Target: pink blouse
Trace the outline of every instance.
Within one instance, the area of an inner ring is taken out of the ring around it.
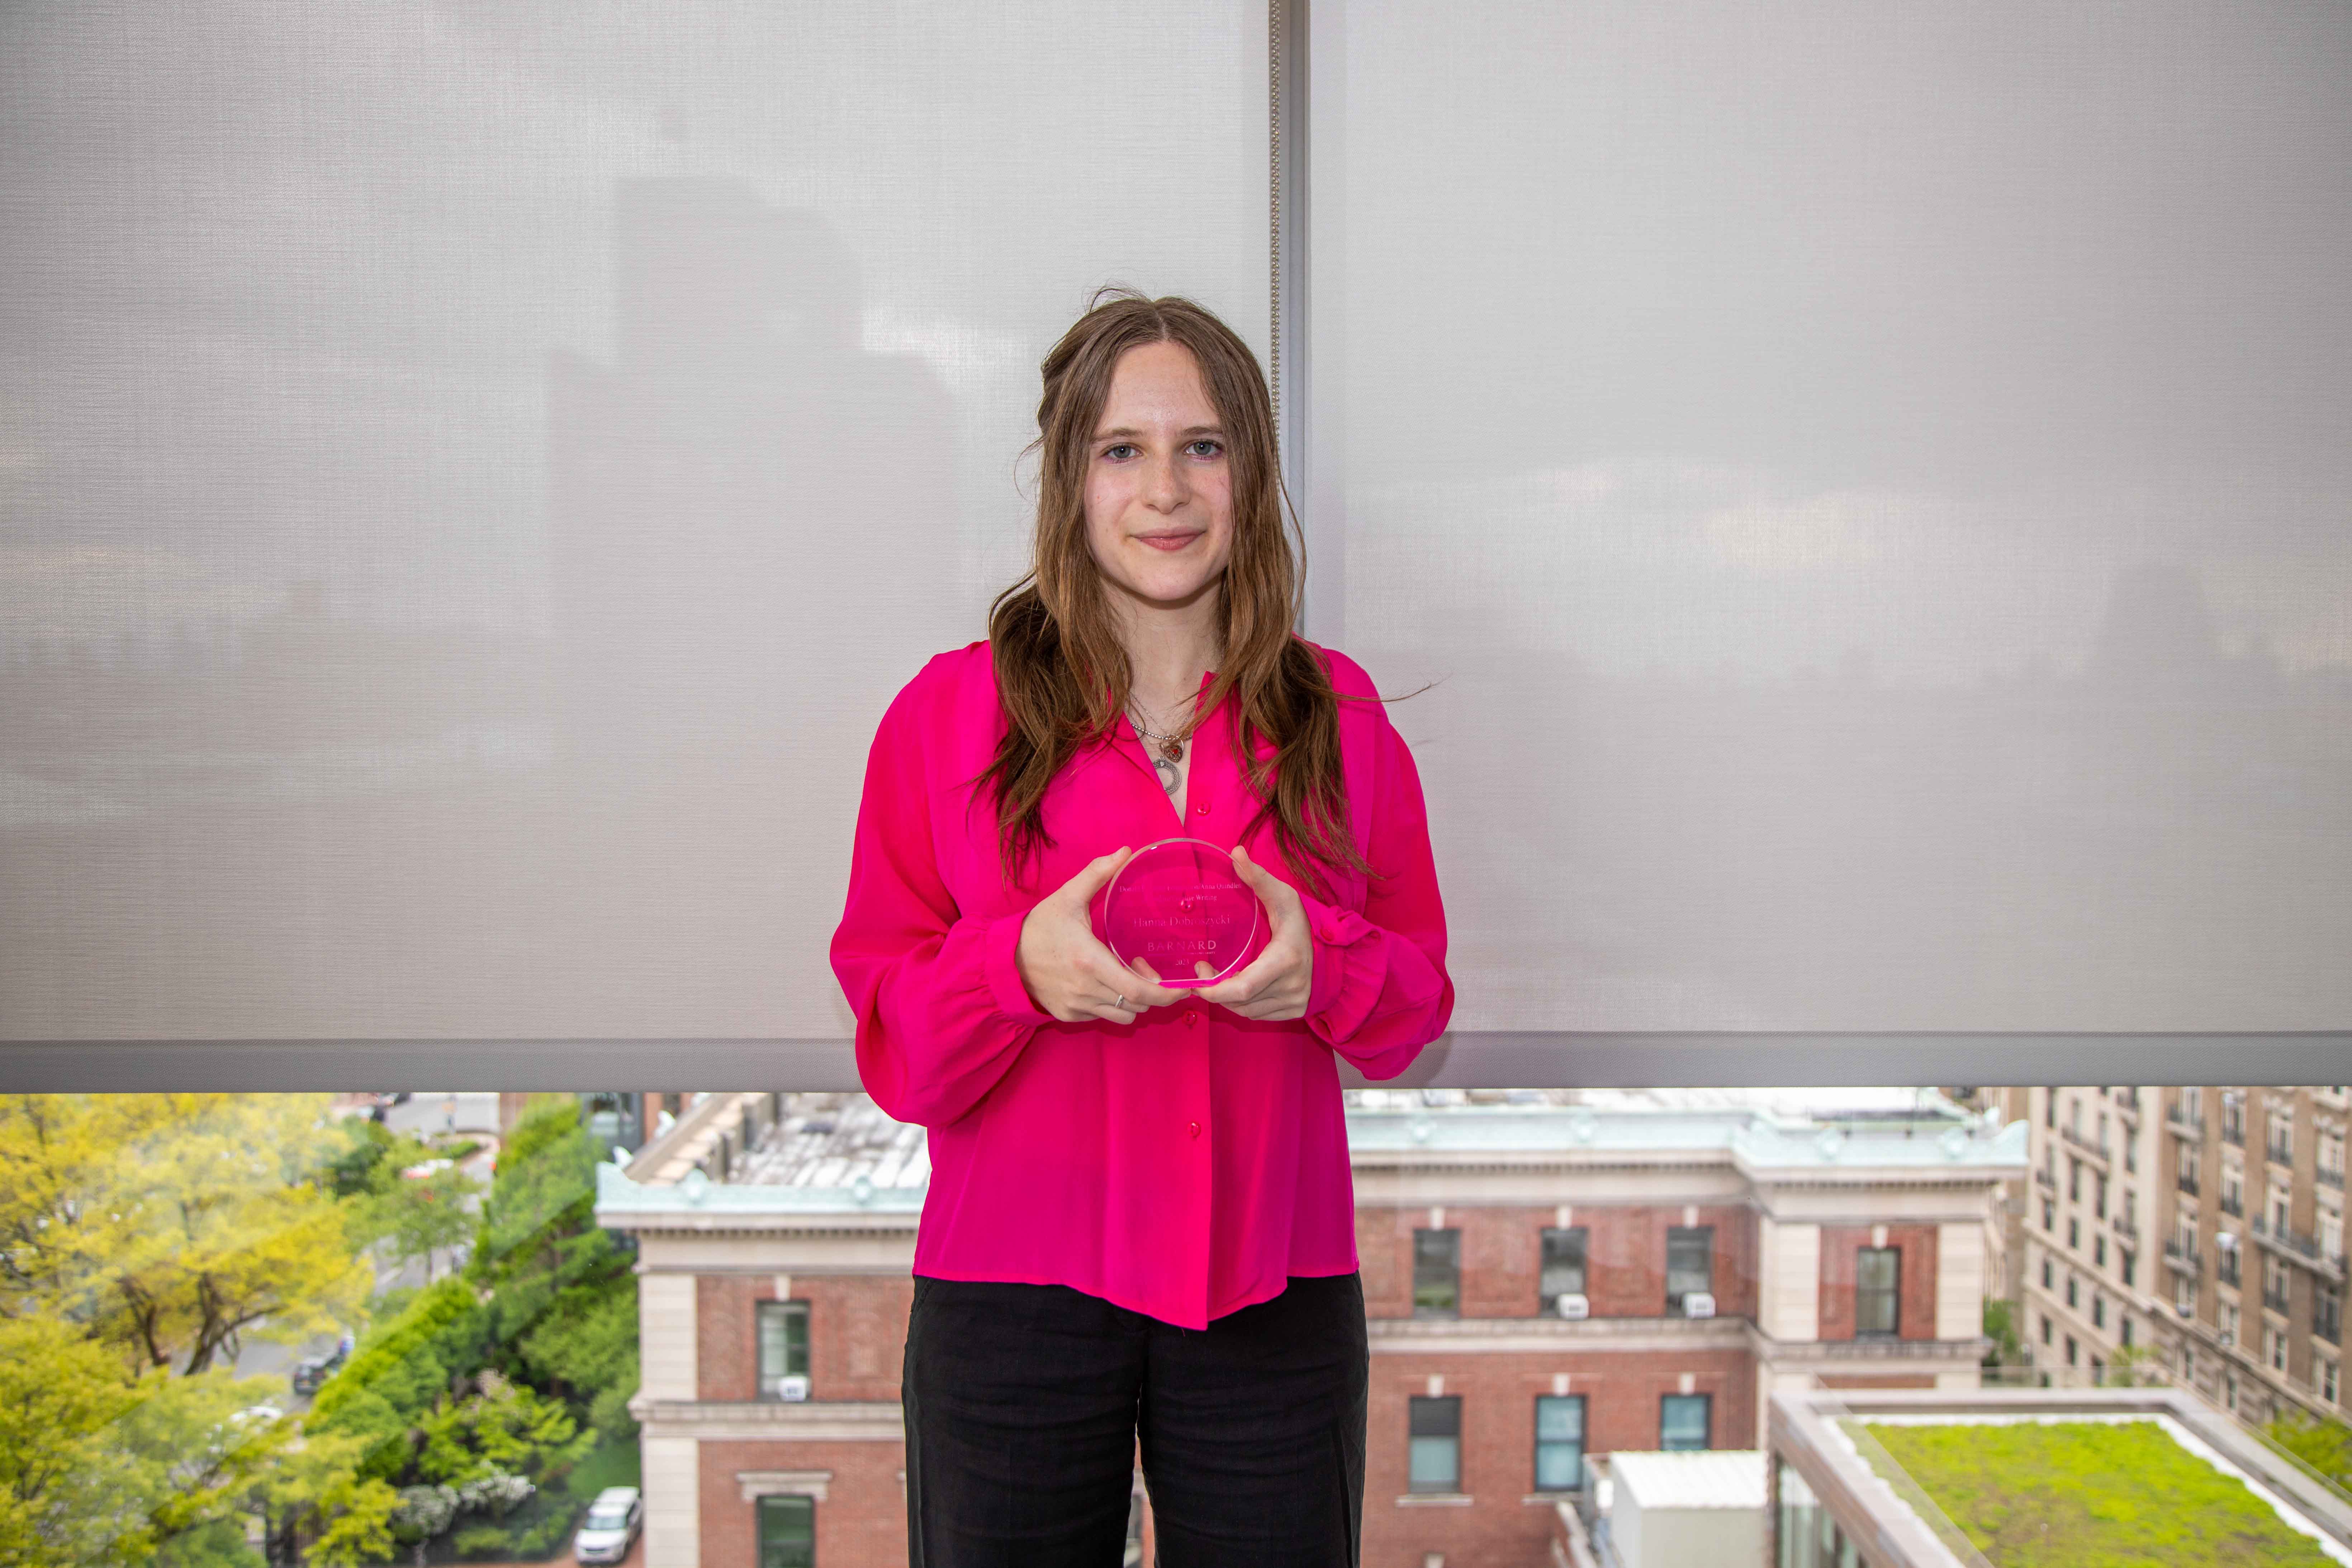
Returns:
[[[1300,890],[1312,936],[1313,972],[1303,1019],[1257,1022],[1197,998],[1144,1011],[1133,1024],[1058,1021],[1035,1006],[1016,968],[1015,951],[1024,913],[1098,855],[1183,834],[1230,848],[1257,808],[1238,762],[1237,703],[1228,697],[1196,731],[1181,819],[1124,716],[1114,737],[1082,747],[1047,788],[1042,813],[1055,843],[1015,888],[1002,878],[993,800],[969,782],[987,769],[1005,725],[986,642],[933,657],[887,709],[869,755],[844,917],[830,946],[831,962],[853,1009],[861,1082],[887,1114],[928,1127],[932,1173],[919,1234],[914,1271],[948,1279],[1064,1284],[1176,1325],[1192,1327],[1282,1292],[1289,1276],[1340,1275],[1357,1269],[1350,1166],[1335,1052],[1377,1081],[1398,1075],[1445,1026],[1453,1006],[1444,918],[1415,765],[1380,704],[1339,705],[1343,772],[1357,848],[1387,880],[1327,868],[1333,904],[1308,895],[1264,823],[1247,840],[1252,859]],[[1372,683],[1346,655],[1321,649],[1338,691],[1371,695]]]

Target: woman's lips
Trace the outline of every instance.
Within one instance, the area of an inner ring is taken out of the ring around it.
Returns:
[[[1182,549],[1202,536],[1201,531],[1181,534],[1160,536],[1137,536],[1140,542],[1161,551],[1171,551]]]

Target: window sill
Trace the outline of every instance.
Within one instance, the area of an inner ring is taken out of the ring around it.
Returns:
[[[1549,1506],[1566,1502],[1570,1503],[1580,1500],[1584,1496],[1580,1489],[1532,1492],[1522,1498],[1522,1504]]]
[[[1471,1495],[1457,1493],[1409,1493],[1397,1498],[1397,1505],[1401,1507],[1471,1507],[1475,1500]]]

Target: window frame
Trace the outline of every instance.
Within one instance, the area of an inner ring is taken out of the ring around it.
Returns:
[[[1562,1395],[1537,1395],[1534,1405],[1533,1490],[1539,1493],[1580,1492],[1583,1490],[1584,1464],[1590,1428],[1588,1396],[1574,1393]],[[1543,1479],[1545,1452],[1571,1445],[1570,1439],[1544,1437],[1544,1415],[1547,1407],[1572,1406],[1575,1410],[1577,1437],[1571,1441],[1577,1457],[1575,1483],[1567,1487],[1547,1487]]]
[[[1715,1294],[1713,1281],[1716,1260],[1715,1225],[1707,1224],[1696,1226],[1669,1226],[1666,1230],[1664,1277],[1663,1281],[1665,1292],[1664,1315],[1677,1318],[1686,1316],[1685,1297],[1692,1293]],[[1676,1265],[1675,1253],[1678,1240],[1688,1247],[1692,1237],[1701,1238],[1705,1250],[1706,1284],[1695,1288],[1685,1284],[1680,1291],[1675,1288]]]
[[[1407,1494],[1456,1496],[1463,1493],[1462,1395],[1415,1395],[1408,1396],[1407,1422],[1408,1427]],[[1416,1443],[1442,1441],[1451,1443],[1452,1472],[1449,1484],[1442,1486],[1415,1477]],[[1450,1431],[1421,1430],[1424,1427],[1450,1426]]]
[[[1412,1316],[1416,1319],[1447,1321],[1458,1320],[1462,1314],[1461,1230],[1459,1227],[1421,1228],[1412,1230]],[[1423,1237],[1448,1238],[1446,1264],[1450,1276],[1451,1302],[1447,1307],[1423,1309],[1424,1261],[1433,1261],[1425,1256]]]
[[[804,1298],[781,1301],[769,1300],[754,1302],[754,1344],[755,1396],[761,1402],[783,1402],[776,1388],[776,1379],[790,1375],[811,1376],[810,1364],[813,1359],[813,1340],[810,1304]],[[782,1345],[786,1359],[785,1368],[772,1375],[769,1369],[769,1324],[780,1321],[784,1324]],[[800,1328],[798,1349],[801,1365],[796,1373],[789,1364],[793,1347],[790,1329],[796,1321]]]
[[[1712,1451],[1712,1393],[1696,1391],[1692,1393],[1667,1393],[1660,1395],[1659,1421],[1659,1448],[1661,1451],[1676,1452]],[[1678,1406],[1686,1408],[1695,1404],[1701,1413],[1701,1441],[1695,1448],[1687,1444],[1669,1441],[1668,1414]]]
[[[1591,1270],[1590,1228],[1585,1225],[1544,1227],[1540,1229],[1537,1275],[1539,1310],[1549,1309],[1560,1293],[1591,1295]],[[1564,1262],[1553,1262],[1555,1239],[1559,1239],[1561,1249],[1573,1250],[1576,1286],[1553,1289],[1549,1282],[1554,1270],[1571,1267]]]
[[[1900,1339],[1901,1331],[1902,1248],[1893,1244],[1884,1247],[1862,1247],[1855,1253],[1853,1326],[1855,1339]],[[1864,1328],[1864,1303],[1865,1292],[1864,1282],[1864,1260],[1883,1257],[1891,1267],[1891,1277],[1887,1285],[1868,1287],[1868,1293],[1872,1298],[1885,1298],[1885,1328]]]
[[[754,1502],[754,1552],[759,1568],[815,1568],[817,1542],[816,1499],[804,1493],[775,1493],[760,1496]],[[807,1551],[798,1564],[781,1556],[781,1552],[802,1543],[790,1541],[771,1542],[768,1524],[772,1514],[789,1511],[798,1512],[806,1520]],[[772,1556],[772,1544],[778,1554]]]

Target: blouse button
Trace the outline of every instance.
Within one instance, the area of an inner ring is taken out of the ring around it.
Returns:
[[[1185,1026],[1189,1028],[1197,1027],[1200,1021],[1200,1014],[1196,1011],[1188,1009],[1183,1015]]]
[[[1200,1128],[1197,1122],[1189,1124],[1189,1133],[1191,1137],[1197,1139],[1200,1134]]]
[[[1195,815],[1203,816],[1209,814],[1210,807],[1206,801],[1196,803],[1194,810]]]

